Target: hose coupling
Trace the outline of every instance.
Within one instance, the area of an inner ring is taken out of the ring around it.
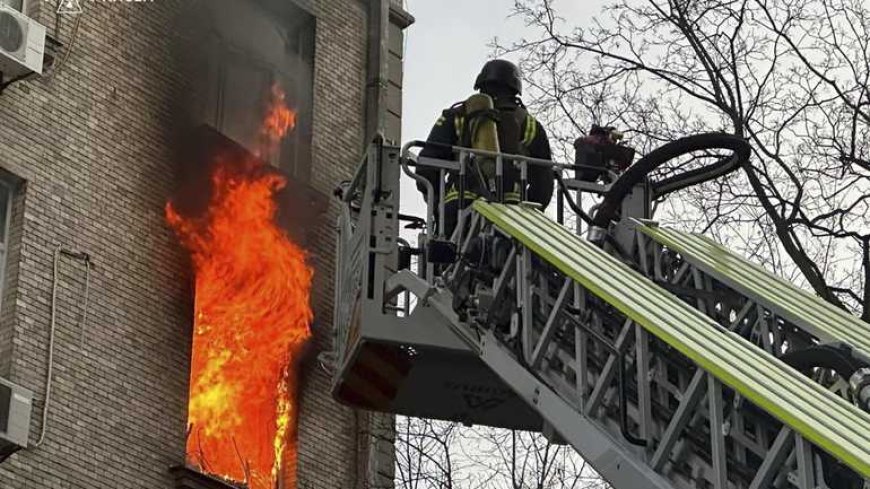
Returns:
[[[866,367],[858,370],[854,373],[850,379],[850,386],[854,401],[861,409],[870,412],[870,367]]]
[[[606,238],[607,234],[607,229],[597,226],[591,226],[588,232],[587,239],[593,243],[600,244],[604,242]]]

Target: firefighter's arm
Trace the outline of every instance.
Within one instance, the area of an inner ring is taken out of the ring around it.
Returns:
[[[456,144],[456,134],[454,118],[450,113],[445,111],[443,115],[439,117],[429,134],[426,142],[432,142],[450,145]],[[431,167],[417,166],[415,172],[419,175],[427,179],[433,186],[435,191],[435,195],[438,196],[441,183],[439,176],[439,170]],[[419,155],[425,157],[448,160],[453,160],[453,155],[449,149],[439,146],[426,146],[421,151]],[[418,190],[425,195],[427,190],[424,185],[418,182],[417,185]]]
[[[540,203],[545,209],[550,202],[554,189],[554,179],[553,170],[547,167],[536,165],[531,165],[528,173],[529,183],[527,197],[529,201]],[[551,149],[545,129],[538,121],[535,121],[537,125],[537,131],[535,137],[529,146],[529,155],[534,158],[549,160],[552,159]]]

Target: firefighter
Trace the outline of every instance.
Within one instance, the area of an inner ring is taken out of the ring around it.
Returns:
[[[509,61],[496,59],[485,63],[473,86],[480,93],[443,111],[430,133],[427,142],[480,149],[493,149],[502,153],[527,156],[547,160],[551,160],[551,150],[544,127],[528,112],[519,97],[522,93],[521,75],[518,67]],[[484,158],[478,158],[469,165],[466,181],[465,205],[470,204],[475,198],[495,196],[496,190],[493,185],[495,166],[493,162],[484,165]],[[553,170],[547,166],[528,165],[526,200],[546,207],[552,198],[554,183]],[[445,234],[449,239],[457,223],[459,206],[458,174],[449,174],[445,190]],[[505,162],[504,169],[503,188],[505,203],[520,202],[520,165]],[[419,156],[450,160],[456,157],[448,147],[426,146]],[[440,195],[439,171],[431,167],[418,166],[416,172],[434,185],[436,198]],[[492,127],[497,134],[497,141],[492,141],[493,147],[478,147],[477,142],[486,139],[484,132],[487,127]],[[481,106],[481,98],[492,104],[489,108]],[[418,183],[418,189],[425,194],[425,186]]]

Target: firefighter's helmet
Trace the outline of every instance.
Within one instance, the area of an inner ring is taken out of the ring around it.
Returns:
[[[477,90],[481,90],[488,85],[499,85],[509,89],[517,95],[522,95],[522,87],[521,74],[519,68],[513,63],[508,60],[497,59],[486,62],[476,80],[474,87]]]

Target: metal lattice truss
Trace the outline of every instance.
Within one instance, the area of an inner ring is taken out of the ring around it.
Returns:
[[[689,263],[668,263],[660,248],[641,261],[661,285],[646,280],[630,268],[528,208],[477,203],[462,247],[465,255],[472,254],[476,242],[509,243],[504,250],[490,249],[479,263],[459,265],[448,272],[444,286],[458,294],[467,294],[454,327],[500,376],[539,410],[550,425],[617,487],[801,488],[847,487],[836,481],[860,481],[843,462],[867,475],[870,461],[870,417],[743,339],[747,328],[760,333],[750,335],[763,347],[810,341],[808,334],[783,323],[766,308],[735,292],[716,295],[711,277]],[[696,309],[665,289],[694,298]],[[729,321],[713,322],[705,313]],[[495,260],[486,273],[488,259]]]
[[[870,474],[870,416],[847,400],[848,387],[839,379],[807,376],[778,359],[787,352],[823,342],[843,342],[864,353],[870,351],[869,326],[782,281],[705,239],[634,221],[630,257],[617,258],[556,223],[532,207],[477,202],[463,213],[453,239],[460,260],[452,264],[427,262],[423,255],[416,269],[401,266],[398,257],[398,156],[393,149],[375,148],[349,187],[339,228],[336,310],[338,361],[337,385],[368,385],[359,374],[384,369],[385,362],[359,344],[401,345],[405,361],[414,361],[413,344],[448,352],[462,351],[479,360],[544,421],[543,433],[569,444],[617,489],[730,488],[863,489]],[[374,393],[383,401],[368,407],[393,411],[403,401]],[[415,407],[440,417],[438,406],[419,402]],[[435,215],[431,208],[426,220],[431,227]],[[350,368],[365,362],[378,368]]]
[[[727,320],[736,311],[749,307],[740,330],[744,336],[750,337],[771,354],[779,356],[791,349],[802,348],[820,342],[844,342],[864,352],[870,352],[870,330],[866,323],[767,271],[762,267],[751,263],[706,237],[636,221],[638,248],[644,251],[638,257],[645,274],[658,282],[674,282],[666,278],[687,269],[692,273],[685,276],[684,285],[690,283],[691,295],[697,298],[713,318],[720,322]],[[671,291],[679,295],[685,290],[671,286]]]

